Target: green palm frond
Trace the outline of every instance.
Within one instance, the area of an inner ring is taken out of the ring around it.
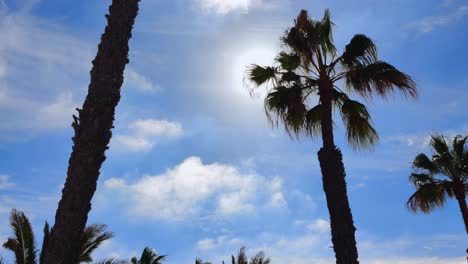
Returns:
[[[95,263],[96,264],[128,264],[128,262],[123,260],[113,259],[108,259],[104,260],[101,260]]]
[[[323,105],[319,104],[307,111],[306,116],[306,120],[305,122],[307,133],[313,137],[319,137],[321,134],[321,130],[322,110],[322,106]]]
[[[270,264],[271,261],[270,258],[266,257],[263,251],[259,251],[250,261],[250,264]]]
[[[112,233],[106,231],[107,226],[103,224],[95,224],[85,227],[82,238],[82,250],[80,256],[80,263],[84,262],[88,263],[92,262],[92,253],[105,241],[113,237]]]
[[[432,174],[438,173],[439,172],[436,165],[424,154],[422,153],[418,155],[417,155],[414,160],[413,163],[413,168],[417,170],[425,170]]]
[[[331,20],[331,15],[329,9],[326,9],[323,16],[322,20],[316,22],[315,30],[317,35],[317,39],[319,40],[319,45],[322,50],[322,52],[324,55],[328,54],[332,55],[336,54],[336,49],[334,45],[333,34],[333,29],[334,25],[332,21]]]
[[[346,45],[345,50],[341,58],[344,65],[350,68],[357,65],[362,66],[372,64],[377,62],[377,51],[376,47],[374,43],[371,39],[366,36],[362,34],[357,34],[351,39],[350,44]]]
[[[353,67],[346,72],[346,84],[349,89],[354,91],[364,97],[371,97],[374,93],[384,98],[397,89],[406,96],[415,97],[417,96],[417,91],[415,82],[413,81],[411,77],[398,70],[393,66],[385,62],[380,61],[364,66],[359,66]]]
[[[156,251],[155,250],[148,247],[144,248],[143,252],[139,260],[138,259],[138,264],[160,264],[164,262],[166,258],[166,255],[158,255]]]
[[[300,66],[301,60],[300,56],[295,53],[287,53],[283,51],[278,54],[278,55],[275,59],[280,65],[282,69],[289,71],[293,71],[297,69]]]
[[[467,145],[468,136],[464,136],[458,135],[455,137],[454,137],[452,145],[453,151],[453,155],[458,163],[463,163],[464,153],[468,152]]]
[[[241,248],[238,253],[237,256],[237,264],[248,264],[248,260],[246,254],[246,249],[245,247],[241,247]],[[233,258],[234,260],[234,255]]]
[[[303,130],[307,111],[306,105],[304,104],[303,91],[301,87],[295,86],[290,88],[281,86],[272,89],[265,98],[265,109],[270,122],[274,125],[278,125],[278,119],[284,123],[285,129],[291,137],[292,135],[299,136]]]
[[[446,197],[453,197],[453,193],[452,182],[446,181],[440,182],[428,181],[430,182],[423,183],[421,182],[416,191],[412,196],[408,199],[407,204],[408,209],[414,213],[420,211],[424,213],[428,213],[432,211],[435,207],[443,207],[446,201]]]
[[[449,147],[447,142],[444,136],[442,135],[432,135],[431,138],[429,145],[435,150],[438,155],[442,155],[448,152],[449,151]]]
[[[342,104],[341,109],[341,115],[346,128],[346,135],[349,143],[353,148],[358,149],[367,149],[371,148],[378,140],[378,135],[376,131],[372,125],[372,121],[365,105],[350,99],[346,99]]]
[[[205,262],[201,259],[197,258],[195,262],[195,264],[213,264],[210,262]]]
[[[13,231],[13,237],[8,238],[7,242],[3,243],[3,247],[13,252],[15,259],[15,264],[36,264],[36,255],[37,251],[35,242],[34,235],[31,224],[29,220],[24,214],[24,213],[13,208],[10,214],[10,225]]]
[[[246,73],[248,80],[252,82],[255,86],[260,86],[264,84],[275,77],[276,69],[273,67],[266,67],[254,64],[248,68]]]

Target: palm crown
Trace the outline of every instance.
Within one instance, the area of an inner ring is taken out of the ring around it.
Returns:
[[[468,189],[468,149],[466,145],[468,137],[457,136],[453,140],[451,146],[442,135],[435,135],[431,137],[430,145],[434,152],[431,158],[422,153],[416,156],[413,163],[413,173],[408,177],[417,190],[409,199],[407,203],[409,209],[414,212],[420,211],[426,213],[428,213],[436,207],[443,207],[447,198],[454,198],[461,199],[463,203]]]
[[[275,65],[271,66],[252,65],[247,72],[247,77],[253,83],[254,88],[266,84],[269,88],[265,101],[265,108],[270,121],[277,126],[279,120],[283,122],[286,130],[290,135],[301,136],[299,135],[316,136],[320,135],[322,126],[323,111],[332,111],[326,107],[339,110],[345,126],[348,142],[355,148],[369,148],[378,140],[378,136],[372,124],[369,113],[363,104],[350,98],[343,90],[338,87],[338,83],[343,83],[348,92],[353,92],[367,99],[375,94],[384,98],[390,93],[396,90],[403,92],[406,96],[415,97],[417,93],[415,82],[407,75],[401,72],[388,63],[378,60],[376,47],[372,40],[366,36],[361,34],[355,35],[345,48],[343,53],[339,56],[333,41],[333,24],[330,18],[330,13],[327,9],[322,20],[314,20],[309,17],[307,11],[302,10],[295,21],[294,26],[287,30],[281,40],[285,50],[280,52],[275,60]],[[314,99],[313,94],[320,97]],[[314,100],[318,101],[315,105]]]

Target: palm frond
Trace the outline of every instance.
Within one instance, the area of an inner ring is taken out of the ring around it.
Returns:
[[[313,137],[318,137],[321,135],[321,131],[322,111],[322,106],[323,105],[319,104],[307,111],[306,115],[306,119],[305,123],[306,129],[309,135]]]
[[[253,64],[247,68],[246,74],[249,81],[253,83],[256,87],[260,86],[272,79],[275,78],[276,68],[272,67],[264,66]]]
[[[347,70],[345,78],[346,78],[346,85],[349,89],[354,91],[364,97],[371,97],[374,93],[384,98],[393,92],[397,90],[401,92],[406,96],[413,97],[417,97],[417,90],[416,85],[412,78],[404,73],[398,70],[393,66],[385,62],[380,61],[364,66],[356,66]]]
[[[267,94],[265,100],[265,108],[268,118],[273,125],[278,125],[278,121],[281,120],[284,124],[285,129],[290,136],[299,136],[303,131],[307,110],[305,104],[304,105],[303,91],[301,87],[295,86],[290,88],[283,86],[275,87]]]
[[[326,54],[330,54],[332,55],[336,54],[336,49],[334,45],[333,34],[333,30],[334,24],[331,20],[331,14],[328,8],[327,8],[324,13],[322,20],[316,22],[315,30],[317,35],[317,39],[319,40],[319,44],[322,50],[322,53],[326,55]]]
[[[95,263],[96,264],[128,264],[128,262],[123,260],[113,259],[104,259],[106,260],[101,260]]]
[[[14,236],[9,238],[3,245],[3,247],[13,252],[15,256],[15,263],[20,264],[36,264],[36,255],[37,251],[35,242],[34,235],[31,224],[29,220],[24,214],[24,213],[13,208],[10,214],[10,225],[13,231]]]
[[[301,60],[300,56],[295,53],[287,53],[283,51],[279,53],[275,60],[280,64],[281,68],[287,71],[293,71],[297,69],[300,66]]]
[[[428,213],[432,211],[435,207],[443,207],[445,203],[447,197],[453,197],[452,182],[447,181],[439,182],[429,181],[425,183],[420,182],[415,193],[408,199],[407,204],[408,208],[411,212],[416,213],[420,211],[424,213]]]
[[[138,264],[160,264],[166,259],[166,255],[158,255],[156,251],[155,250],[148,247],[144,248],[144,249],[140,259],[138,262]]]
[[[368,149],[373,147],[378,140],[378,135],[372,124],[370,116],[365,106],[358,102],[350,99],[346,99],[348,100],[343,101],[341,108],[341,115],[346,128],[346,135],[349,143],[353,148],[358,149]]]
[[[113,237],[113,233],[106,231],[107,226],[103,224],[94,224],[89,226],[85,227],[82,238],[82,247],[80,255],[80,262],[88,263],[92,262],[92,253],[105,241]]]
[[[270,264],[271,261],[270,258],[266,257],[263,251],[259,251],[250,261],[250,264]]]
[[[440,155],[448,152],[449,151],[449,147],[447,142],[444,136],[436,134],[437,135],[432,135],[431,138],[429,145],[436,151],[436,153]]]
[[[465,151],[466,152],[468,152],[467,145],[468,136],[464,136],[458,135],[454,137],[452,145],[453,151],[453,157],[454,155],[457,162],[460,167],[464,166],[463,162],[468,163],[468,160],[466,161],[463,160]]]
[[[210,262],[205,262],[201,259],[197,258],[195,262],[195,264],[213,264]]]
[[[241,248],[238,253],[237,258],[237,264],[248,264],[248,261],[245,250],[247,249],[245,247],[241,247]]]
[[[438,173],[439,171],[437,167],[425,154],[421,153],[422,154],[417,155],[414,160],[413,163],[413,168],[417,170],[425,170],[432,174]]]
[[[346,45],[345,50],[341,57],[343,64],[349,68],[357,65],[362,66],[368,65],[377,62],[377,49],[374,43],[371,39],[366,36],[362,34],[356,34],[351,40],[349,44]]]

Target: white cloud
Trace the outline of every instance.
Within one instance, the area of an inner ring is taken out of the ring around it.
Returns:
[[[0,190],[3,189],[7,189],[15,186],[15,184],[11,182],[9,178],[11,178],[7,175],[4,175],[0,174]]]
[[[146,119],[139,119],[129,125],[131,133],[126,135],[118,134],[115,136],[114,141],[117,146],[121,148],[124,147],[125,150],[133,151],[134,152],[151,150],[155,144],[155,139],[164,137],[169,138],[173,138],[180,137],[183,133],[183,129],[180,123],[172,122],[166,120]]]
[[[418,21],[412,23],[408,25],[408,27],[416,30],[422,33],[427,33],[432,31],[437,28],[445,26],[449,24],[457,21],[468,15],[468,5],[458,7],[455,11],[451,13],[446,15],[426,17]]]
[[[157,85],[150,79],[142,75],[134,70],[130,68],[127,68],[125,72],[125,85],[135,89],[138,90],[145,92],[153,92],[160,91],[160,87]]]
[[[249,212],[252,213],[258,210],[259,205],[265,207],[273,194],[270,189],[271,183],[267,178],[253,173],[242,174],[235,166],[217,163],[209,164],[203,164],[200,158],[191,156],[175,167],[159,175],[147,175],[133,183],[129,183],[125,180],[116,178],[109,179],[104,183],[105,189],[111,191],[114,196],[116,191],[121,192],[126,198],[128,209],[133,215],[155,219],[172,220],[182,220],[188,217],[195,217],[199,215],[214,215],[222,217]]]
[[[215,12],[219,14],[226,14],[233,11],[239,11],[246,12],[255,5],[261,4],[261,0],[197,0],[198,3],[203,11],[211,12],[211,11]]]
[[[318,218],[319,219],[315,219],[311,224],[310,223],[307,227],[309,230],[321,233],[329,233],[330,231],[330,222],[324,219]]]

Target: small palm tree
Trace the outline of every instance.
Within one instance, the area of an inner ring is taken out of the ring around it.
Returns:
[[[270,258],[266,257],[263,251],[258,252],[255,256],[250,259],[250,263],[247,257],[245,252],[246,248],[242,246],[237,255],[237,256],[232,255],[231,258],[231,264],[270,264]],[[221,262],[224,264],[224,261]]]
[[[23,212],[13,209],[10,214],[10,225],[13,231],[13,237],[10,237],[3,245],[3,247],[13,252],[15,257],[14,262],[16,264],[37,264],[37,249],[33,230],[30,222]],[[81,244],[80,259],[78,263],[90,263],[93,261],[92,254],[103,242],[113,237],[112,233],[106,231],[107,225],[95,224],[86,227],[82,237]],[[50,231],[48,223],[46,221],[44,228],[44,237],[39,263],[43,264],[45,248],[47,248]],[[110,259],[97,263],[118,263],[118,261]]]
[[[413,162],[413,173],[409,176],[410,182],[416,187],[416,192],[408,199],[407,203],[408,209],[415,213],[419,211],[426,213],[430,213],[434,208],[444,206],[447,198],[454,198],[458,201],[464,222],[466,231],[468,235],[468,209],[466,201],[466,194],[468,191],[468,151],[467,142],[468,136],[455,136],[450,146],[445,137],[440,135],[433,135],[429,144],[434,153],[431,158],[422,153],[416,156]]]
[[[23,213],[13,208],[10,215],[10,225],[13,231],[14,236],[9,238],[3,245],[3,247],[13,252],[14,254],[14,260],[16,264],[36,264],[37,260],[36,253],[37,255],[37,250],[34,235],[31,224],[29,220]]]
[[[148,247],[144,248],[144,250],[139,260],[135,257],[132,258],[131,261],[132,264],[161,264],[165,261],[166,257],[166,255],[158,255],[156,251],[155,250]]]
[[[417,93],[416,85],[412,78],[388,63],[378,60],[377,49],[373,41],[365,35],[359,34],[355,35],[344,49],[344,52],[339,55],[333,41],[333,25],[328,9],[321,20],[311,19],[306,10],[301,10],[293,26],[287,30],[281,40],[284,48],[276,58],[276,64],[272,66],[252,65],[247,72],[247,78],[253,84],[253,88],[266,85],[269,91],[265,99],[265,108],[268,118],[274,126],[281,121],[289,135],[297,137],[305,136],[315,138],[321,136],[323,146],[318,153],[327,205],[329,210],[333,244],[336,258],[338,264],[359,264],[355,238],[355,229],[348,199],[342,155],[334,143],[333,118],[334,109],[340,113],[345,126],[347,139],[351,146],[356,149],[370,148],[378,141],[378,135],[372,124],[370,115],[364,104],[351,99],[347,92],[369,99],[375,94],[384,98],[395,90],[411,97],[416,97]],[[340,89],[343,85],[347,90]]]

